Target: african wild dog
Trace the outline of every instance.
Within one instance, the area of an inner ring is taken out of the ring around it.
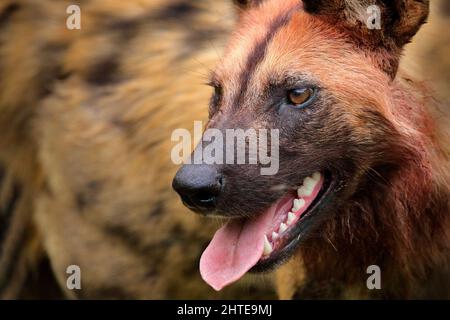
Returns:
[[[209,89],[201,85],[208,68],[214,65],[234,19],[230,0],[177,0],[79,1],[82,12],[82,30],[66,30],[66,7],[78,1],[28,0],[1,0],[0,6],[0,297],[143,298],[267,297],[266,286],[242,284],[231,286],[216,296],[201,280],[197,268],[200,253],[211,238],[216,225],[188,214],[169,187],[175,168],[167,157],[171,150],[170,135],[175,128],[190,128],[194,120],[206,119]],[[433,17],[430,22],[437,29],[429,35],[422,33],[419,47],[425,52],[430,72],[441,73],[445,60],[447,34],[442,32],[448,25],[436,25]],[[303,276],[301,259],[298,255],[279,272],[277,284],[281,297],[290,297],[298,288],[318,290],[320,283]],[[79,264],[82,270],[82,291],[69,291],[66,287],[66,267],[71,264]],[[302,282],[304,278],[311,280],[309,285]],[[449,82],[442,81],[445,91]],[[430,40],[433,46],[428,54]]]
[[[420,87],[397,72],[403,49],[427,19],[429,1],[399,0],[328,0],[257,0],[235,2],[240,6],[240,17],[223,58],[210,77],[215,92],[211,101],[208,128],[229,129],[267,128],[280,130],[280,171],[274,176],[262,176],[255,167],[231,164],[219,165],[184,165],[177,174],[172,184],[186,205],[201,213],[233,218],[218,231],[200,259],[200,271],[205,281],[218,291],[251,271],[268,270],[291,258],[278,274],[280,297],[380,297],[385,298],[450,297],[450,186],[449,139],[445,114],[437,114],[437,106]],[[366,286],[366,268],[377,264],[382,270],[382,290],[369,291]],[[366,24],[366,9],[375,4],[381,11],[381,29],[369,29]]]

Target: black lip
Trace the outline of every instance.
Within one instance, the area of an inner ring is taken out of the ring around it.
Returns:
[[[318,226],[327,217],[323,209],[329,202],[333,201],[337,184],[336,180],[333,180],[331,174],[325,173],[325,188],[322,189],[319,195],[305,214],[297,223],[295,227],[287,234],[286,240],[284,240],[285,245],[281,249],[277,249],[272,255],[259,261],[250,271],[255,273],[266,272],[272,270],[283,263],[292,256],[299,245],[309,238],[314,228]]]

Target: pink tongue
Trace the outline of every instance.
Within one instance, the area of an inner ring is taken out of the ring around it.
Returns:
[[[264,249],[264,236],[275,213],[275,208],[272,207],[255,219],[240,219],[231,221],[217,231],[211,242],[204,252],[200,260],[200,272],[203,279],[212,287],[218,291],[239,279],[260,260]]]

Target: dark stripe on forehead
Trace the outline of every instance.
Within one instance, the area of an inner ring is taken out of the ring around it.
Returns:
[[[250,81],[258,66],[263,60],[266,54],[267,48],[279,30],[288,24],[291,19],[293,13],[301,7],[297,6],[286,12],[282,14],[275,19],[271,24],[268,29],[266,36],[258,43],[256,45],[249,55],[245,66],[239,78],[239,84],[240,90],[237,94],[234,100],[233,107],[236,107],[243,103],[244,98],[247,92],[250,82]]]

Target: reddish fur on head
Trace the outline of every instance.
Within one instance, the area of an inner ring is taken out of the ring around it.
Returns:
[[[426,111],[425,107],[407,93],[406,89],[393,82],[391,90],[395,99],[389,107],[389,119],[398,135],[389,143],[391,147],[389,151],[394,157],[391,165],[383,168],[391,171],[385,172],[370,168],[367,173],[371,178],[366,185],[360,185],[357,190],[336,213],[333,218],[326,221],[318,232],[317,238],[300,248],[297,259],[302,259],[308,276],[308,284],[298,285],[295,297],[299,298],[317,294],[314,289],[327,282],[328,288],[320,293],[331,298],[337,293],[344,296],[350,291],[364,297],[372,294],[386,298],[425,297],[445,297],[448,293],[448,265],[450,242],[449,192],[448,155],[441,145],[449,140],[437,141],[438,124]],[[383,291],[369,293],[365,287],[366,267],[376,264],[383,270]],[[432,101],[428,101],[428,107],[432,106]],[[436,280],[445,282],[436,284]],[[415,86],[407,89],[416,90]]]

